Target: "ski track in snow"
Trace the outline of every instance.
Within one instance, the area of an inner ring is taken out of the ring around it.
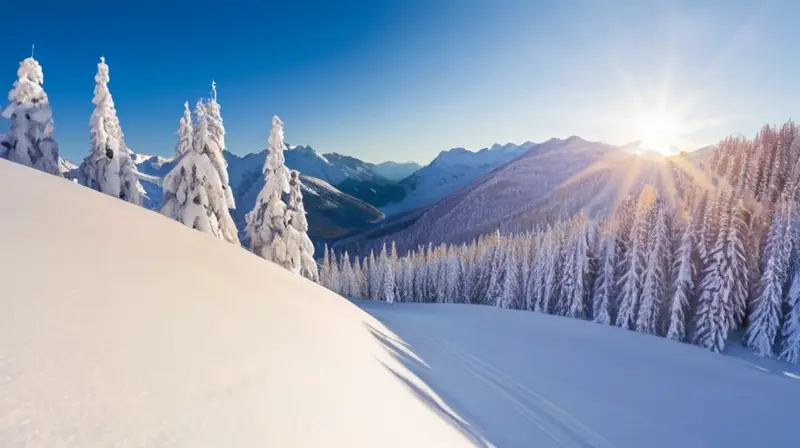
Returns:
[[[766,373],[770,373],[772,372],[768,369],[750,362],[744,360],[745,364],[758,370]]]
[[[783,374],[785,376],[796,380],[800,380],[800,375],[792,374],[794,373],[784,371]]]
[[[438,336],[426,339],[430,345],[453,359],[487,388],[500,396],[524,418],[562,447],[593,448],[612,448],[615,446],[586,426],[570,414],[552,403],[537,393],[473,354],[459,349]]]

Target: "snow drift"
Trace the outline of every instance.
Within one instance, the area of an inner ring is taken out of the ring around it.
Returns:
[[[392,372],[415,377],[369,333],[367,327],[387,329],[344,299],[251,254],[151,212],[53,176],[0,160],[0,204],[4,217],[0,225],[0,446],[263,446],[286,447],[355,446],[469,446],[470,437],[416,396]]]

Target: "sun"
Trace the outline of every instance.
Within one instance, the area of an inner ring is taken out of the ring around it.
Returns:
[[[636,132],[641,141],[640,149],[657,153],[665,156],[674,154],[678,152],[678,143],[684,130],[682,122],[676,115],[672,114],[665,110],[654,110],[656,111],[647,112],[640,114]]]

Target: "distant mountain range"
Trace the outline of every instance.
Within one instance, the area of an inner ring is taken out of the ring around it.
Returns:
[[[371,249],[379,249],[383,242],[395,241],[401,250],[413,248],[419,245],[446,243],[458,244],[499,229],[507,233],[528,231],[542,225],[572,216],[582,210],[592,215],[605,215],[622,200],[639,192],[646,183],[657,184],[663,192],[680,189],[680,164],[678,158],[684,157],[693,165],[703,164],[711,150],[706,149],[665,159],[645,152],[636,156],[636,143],[618,147],[599,142],[590,142],[574,136],[566,139],[552,139],[542,143],[521,145],[525,153],[482,175],[474,181],[430,205],[392,216],[369,228],[333,243],[338,251],[349,250],[363,255]],[[435,162],[403,181],[403,183],[439,168]],[[437,188],[429,183],[422,191]]]
[[[343,193],[325,181],[305,174],[301,170],[301,177],[303,184],[304,204],[308,214],[309,228],[309,235],[315,240],[337,237],[383,219],[384,215],[376,208],[358,199]],[[226,151],[224,155],[227,161],[230,180],[237,206],[232,215],[241,232],[245,226],[245,214],[251,210],[255,203],[258,193],[264,184],[262,171],[266,153],[251,154],[241,157]],[[144,206],[151,209],[159,209],[162,194],[161,181],[176,163],[170,158],[132,153],[132,157],[142,175],[141,180],[145,195]],[[328,176],[345,176],[341,173],[358,174],[359,170],[338,170],[325,161],[316,162],[314,158],[318,158],[311,148],[301,147],[299,151],[292,150],[286,151],[288,166],[293,169],[298,163],[316,174]],[[67,178],[74,178],[77,166],[70,161],[62,159],[62,170]]]
[[[402,217],[387,224],[394,225],[446,198],[470,188],[481,177],[543,144],[526,143],[498,145],[472,152],[461,147],[443,151],[426,167],[410,162],[385,162],[378,164],[368,163],[354,157],[333,153],[321,154],[309,146],[290,146],[284,153],[287,167],[300,171],[303,180],[304,198],[312,238],[318,241],[324,239],[336,239],[368,229],[373,229],[388,216]],[[245,214],[250,211],[264,182],[262,171],[266,155],[264,151],[241,156],[225,151],[230,181],[238,207],[232,214],[240,230],[245,226]],[[155,209],[159,208],[162,193],[160,181],[175,164],[171,158],[133,153],[131,155],[141,172],[146,207]],[[74,163],[63,159],[62,169],[70,178],[76,168]]]

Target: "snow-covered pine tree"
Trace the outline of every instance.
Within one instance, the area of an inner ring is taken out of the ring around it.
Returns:
[[[291,250],[290,254],[293,271],[314,282],[318,281],[318,273],[316,263],[314,259],[314,247],[308,235],[308,224],[301,191],[302,183],[298,171],[292,170],[289,177],[290,193],[286,211],[289,223],[287,247]]]
[[[330,251],[326,242],[323,247],[323,257],[320,263],[319,270],[319,283],[324,287],[332,290],[331,285],[331,279],[332,273],[331,268]]]
[[[246,232],[250,240],[251,250],[258,255],[288,269],[291,268],[291,260],[287,250],[288,226],[287,208],[282,199],[283,195],[290,192],[289,173],[285,165],[285,160],[283,152],[285,149],[283,123],[277,115],[272,118],[272,126],[268,139],[266,162],[263,168],[265,179],[265,184],[258,196],[254,207],[246,216]]]
[[[447,270],[445,277],[447,280],[447,288],[445,288],[445,303],[461,303],[461,269],[458,258],[458,254],[453,251],[445,262]]]
[[[518,292],[518,309],[527,309],[526,305],[527,303],[526,299],[528,286],[532,268],[532,248],[534,241],[531,234],[529,233],[520,238],[518,243],[519,251],[519,267],[518,284],[517,288]]]
[[[380,293],[378,299],[391,304],[395,302],[395,287],[396,289],[393,266],[388,258],[381,256],[381,267],[380,272],[382,276],[380,287]],[[382,254],[385,254],[385,243],[382,252]]]
[[[519,269],[518,266],[518,258],[516,247],[511,243],[507,249],[507,255],[505,258],[504,273],[502,281],[502,292],[496,299],[495,306],[508,309],[517,308],[518,284]]]
[[[78,181],[87,187],[138,205],[142,202],[141,187],[137,170],[123,141],[121,128],[113,100],[107,84],[110,80],[108,67],[103,57],[101,57],[95,79],[96,83],[92,103],[96,106],[89,121],[90,133],[90,152],[84,159],[78,169]],[[180,144],[191,146],[191,117],[186,103],[186,107],[189,118],[189,133],[184,133],[183,123],[180,129],[182,133]]]
[[[211,92],[211,97],[205,105],[206,111],[205,117],[207,121],[208,138],[207,153],[212,163],[218,171],[225,193],[225,197],[229,209],[236,209],[232,190],[229,184],[229,175],[227,169],[227,162],[224,157],[225,145],[225,130],[221,114],[221,108],[217,100],[217,95],[216,84],[212,79]]]
[[[497,304],[502,300],[503,292],[503,282],[505,270],[505,247],[500,243],[499,230],[495,236],[493,247],[491,251],[492,254],[490,263],[489,280],[489,287],[487,291],[487,295],[484,299],[483,303],[490,304]]]
[[[695,238],[695,231],[694,222],[689,219],[681,235],[674,259],[674,270],[676,274],[674,290],[669,307],[669,323],[667,331],[667,338],[678,341],[683,341],[686,337],[686,325],[689,314],[689,308],[690,302],[694,302],[694,295],[696,280],[696,271],[693,257]]]
[[[647,255],[646,251],[650,233],[650,216],[656,200],[656,191],[653,187],[648,185],[642,191],[639,196],[630,237],[631,245],[626,255],[628,259],[626,263],[627,269],[621,278],[622,286],[620,294],[620,303],[616,322],[617,326],[628,329],[633,329],[636,321],[636,316],[647,263]]]
[[[425,288],[427,283],[427,276],[428,270],[425,255],[422,248],[418,248],[415,257],[415,262],[414,295],[414,302],[426,302],[426,292]]]
[[[235,244],[239,243],[236,227],[230,215],[218,173],[205,153],[207,134],[205,126],[201,125],[196,128],[192,138],[192,150],[182,157],[165,177],[163,183],[163,195],[161,213],[190,227]],[[199,122],[204,123],[205,109],[199,101],[196,110]],[[181,126],[186,125],[181,119]]]
[[[347,251],[345,251],[342,258],[341,269],[341,295],[345,297],[355,297],[355,278],[349,256]]]
[[[745,342],[755,353],[761,356],[771,356],[781,322],[783,287],[787,275],[789,256],[792,245],[790,233],[793,204],[785,196],[779,204],[770,227],[764,252],[763,268],[753,309],[748,317],[749,324],[746,335]]]
[[[770,187],[772,184],[772,179],[777,149],[777,131],[768,125],[765,125],[760,132],[759,145],[760,154],[758,168],[759,168],[758,183],[756,189],[757,199],[769,202],[774,202],[774,198],[771,195],[772,191]]]
[[[796,271],[792,273],[792,279],[789,290],[786,297],[786,307],[788,311],[782,327],[781,334],[783,338],[780,354],[780,358],[788,362],[796,363],[800,362],[800,274]]]
[[[180,122],[179,131],[178,130],[179,139],[174,152],[174,159],[177,160],[184,155],[192,151],[193,125],[190,107],[187,100],[184,104],[184,114]]]
[[[636,324],[636,331],[646,333],[657,334],[658,330],[659,315],[664,299],[668,274],[668,267],[670,263],[670,235],[667,222],[667,214],[664,202],[658,201],[656,207],[656,215],[655,224],[651,233],[647,251],[647,262]]]
[[[330,287],[329,289],[342,296],[342,284],[341,267],[339,263],[339,258],[336,254],[333,248],[330,252],[330,270],[331,274],[330,281]]]
[[[726,188],[720,190],[717,196],[715,205],[719,218],[719,224],[715,227],[718,231],[718,236],[709,254],[709,260],[702,272],[698,296],[698,304],[695,316],[695,329],[694,340],[696,344],[715,352],[721,352],[724,348],[731,319],[729,315],[732,309],[730,304],[733,288],[733,281],[731,277],[730,262],[726,254],[726,236],[730,229],[731,196]]]
[[[434,273],[434,277],[437,281],[433,283],[435,298],[435,303],[445,303],[450,300],[447,296],[446,265],[446,251],[444,244],[435,249],[435,259],[430,263]]]
[[[541,295],[537,299],[534,310],[539,312],[546,313],[553,313],[554,305],[558,289],[558,282],[557,277],[560,263],[558,259],[561,253],[558,244],[560,238],[558,234],[560,230],[557,227],[547,232],[544,246],[545,254],[543,260],[544,264],[543,271]]]
[[[382,274],[373,251],[371,251],[366,265],[367,268],[365,273],[367,281],[367,297],[373,300],[377,300],[381,292],[380,287],[382,279]]]
[[[9,103],[3,111],[2,116],[11,121],[9,133],[0,146],[0,157],[60,177],[58,146],[53,138],[54,126],[51,107],[47,95],[43,89],[43,72],[41,66],[32,56],[22,61],[17,72],[18,78],[8,95]]]
[[[593,320],[598,323],[609,325],[612,323],[613,306],[616,301],[616,261],[617,244],[615,233],[615,228],[612,226],[607,235],[603,236],[602,243],[601,263],[598,275],[595,282],[593,300]]]
[[[746,194],[754,197],[754,188],[756,171],[753,165],[757,162],[756,157],[756,146],[754,142],[746,141],[742,143],[743,147],[743,152],[741,168],[738,178],[737,192],[740,196]]]
[[[362,298],[366,297],[365,291],[366,287],[366,280],[359,257],[355,257],[355,260],[353,266],[353,270],[354,282],[352,286],[353,288],[353,296],[357,298]]]
[[[583,213],[576,218],[573,234],[572,250],[574,254],[571,259],[574,264],[566,266],[566,268],[573,271],[574,284],[568,298],[567,316],[584,320],[587,316],[587,300],[589,287],[591,286],[589,275],[590,271],[590,245],[591,241],[594,237],[590,233],[590,229],[587,216]]]
[[[731,205],[729,225],[725,238],[725,253],[728,270],[727,275],[731,284],[731,297],[728,301],[730,309],[727,313],[729,320],[728,326],[730,330],[736,330],[742,325],[747,311],[747,299],[750,288],[749,281],[748,263],[746,249],[748,233],[748,212],[743,202],[740,198]]]
[[[527,279],[527,283],[525,291],[525,309],[531,311],[535,310],[535,306],[542,294],[544,273],[545,272],[544,259],[545,251],[544,232],[539,232],[534,236],[536,249],[531,260],[531,264],[530,273]]]

